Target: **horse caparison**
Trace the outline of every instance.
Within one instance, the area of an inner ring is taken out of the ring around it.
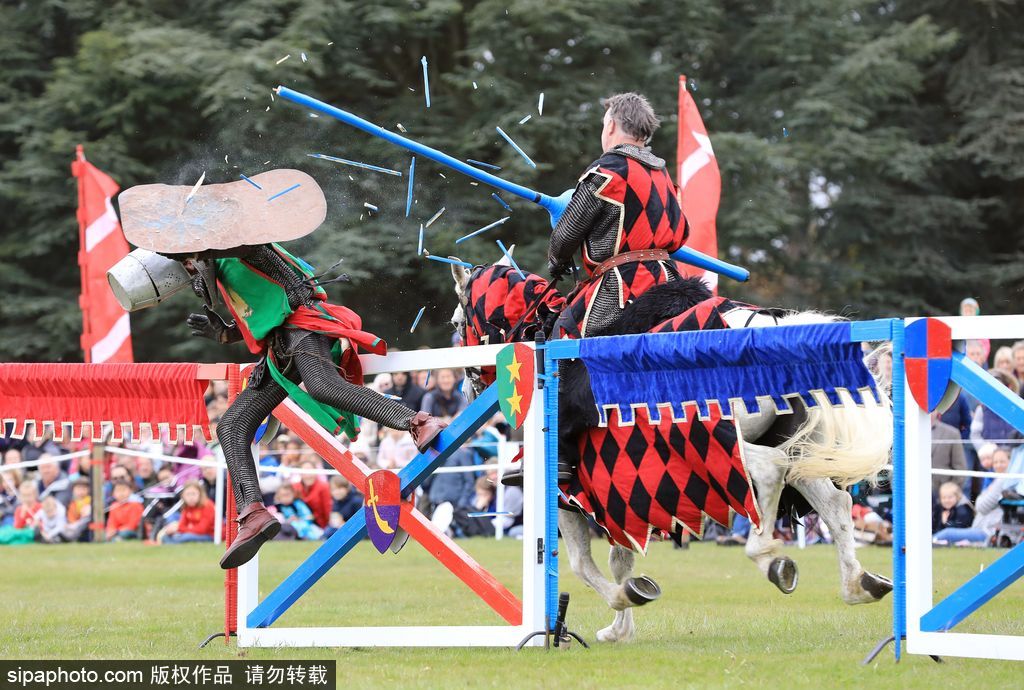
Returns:
[[[765,516],[762,531],[751,530],[745,553],[780,591],[791,594],[799,583],[796,562],[781,553],[782,542],[772,538],[772,524],[781,504],[786,511],[814,509],[829,528],[839,555],[842,600],[849,605],[879,601],[893,588],[889,579],[863,570],[855,554],[850,494],[841,488],[873,476],[887,463],[891,446],[891,409],[884,395],[881,404],[856,405],[845,395],[844,405],[832,406],[822,395],[814,409],[795,403],[792,411],[779,412],[770,398],[759,399],[760,414],[749,414],[741,403],[734,404],[733,415],[741,439],[746,467],[755,491],[760,515]],[[613,582],[604,577],[592,559],[588,519],[578,511],[561,510],[558,520],[573,571],[589,586],[597,591],[616,613],[612,624],[596,633],[600,641],[627,641],[635,635],[632,608],[657,599],[661,591],[650,577],[631,577],[636,552],[615,544],[608,555]],[[599,335],[617,335],[649,332],[711,297],[710,291],[697,279],[683,279],[652,288],[628,305],[618,319]],[[559,460],[577,461],[579,435],[598,425],[598,416],[586,369],[581,360],[565,363],[560,370]],[[726,328],[771,327],[778,325],[832,322],[840,319],[818,313],[760,309],[743,304],[723,315]],[[459,301],[452,322],[460,330],[467,328],[464,307],[473,272],[459,267],[452,267]]]

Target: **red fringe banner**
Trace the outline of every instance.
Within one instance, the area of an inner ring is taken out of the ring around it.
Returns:
[[[138,439],[142,425],[150,425],[154,438],[159,438],[159,424],[169,425],[170,441],[191,443],[197,425],[207,440],[212,440],[204,397],[208,382],[198,377],[199,365],[194,363],[1,364],[0,372],[0,421],[14,423],[14,435],[25,436],[30,424],[40,434],[46,424],[52,424],[56,440],[63,440],[63,425],[70,424],[72,438],[77,439],[88,433],[94,441],[102,440],[104,426],[113,430],[113,440],[122,440],[122,425],[130,426],[132,437]]]

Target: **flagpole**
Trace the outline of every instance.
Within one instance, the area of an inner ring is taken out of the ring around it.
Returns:
[[[684,124],[684,114],[682,106],[682,93],[685,91],[687,78],[685,74],[680,74],[678,83],[677,102],[677,131],[676,144],[677,154],[675,170],[676,174],[677,194],[677,200],[682,210],[684,191],[682,181],[679,177],[683,162],[682,141],[682,135]]]
[[[73,176],[77,179],[78,205],[76,216],[79,226],[79,245],[78,264],[80,268],[81,290],[79,301],[83,319],[83,325],[80,343],[83,350],[85,363],[91,363],[91,355],[92,335],[90,331],[88,273],[88,258],[85,243],[86,239],[84,186],[82,178],[85,159],[83,147],[80,143],[76,148],[76,158],[71,167]]]

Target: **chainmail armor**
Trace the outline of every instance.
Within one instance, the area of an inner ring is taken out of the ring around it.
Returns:
[[[229,472],[237,508],[240,514],[245,507],[254,502],[263,502],[256,465],[250,447],[260,423],[286,398],[286,391],[269,376],[264,376],[256,386],[251,385],[243,390],[223,414],[217,428],[217,433]]]
[[[274,330],[268,337],[278,369],[291,380],[304,383],[307,391],[315,400],[375,421],[390,428],[408,430],[415,411],[364,386],[353,384],[342,377],[330,354],[335,339],[318,333],[284,326]],[[260,424],[287,396],[286,392],[265,370],[266,362],[261,360],[254,370],[248,387],[242,391],[221,417],[217,432],[229,471],[239,513],[251,503],[263,501],[257,469],[249,448]],[[311,285],[296,274],[278,254],[266,244],[253,249],[244,259],[250,265],[284,286],[292,308],[313,303],[313,291]]]
[[[395,400],[386,397],[366,387],[350,383],[341,376],[331,357],[332,339],[320,334],[297,329],[284,329],[284,338],[288,351],[308,392],[314,399],[332,406],[368,418],[393,429],[408,430],[415,411]]]
[[[302,305],[311,305],[313,301],[313,290],[310,284],[297,275],[279,254],[267,245],[260,245],[244,258],[245,262],[274,280],[284,287],[290,306],[294,309]]]

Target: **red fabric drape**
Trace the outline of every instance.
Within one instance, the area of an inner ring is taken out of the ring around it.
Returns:
[[[0,365],[0,420],[14,423],[16,436],[23,436],[29,423],[40,433],[45,423],[52,423],[57,440],[63,437],[62,424],[70,424],[72,438],[81,438],[85,426],[92,426],[88,433],[93,440],[101,440],[104,426],[112,425],[113,440],[122,440],[122,424],[130,425],[132,437],[139,438],[141,424],[150,424],[155,438],[159,436],[158,424],[168,424],[172,442],[191,442],[196,426],[209,441],[211,436],[204,396],[208,381],[197,378],[199,365],[194,363],[76,364],[29,363]]]

